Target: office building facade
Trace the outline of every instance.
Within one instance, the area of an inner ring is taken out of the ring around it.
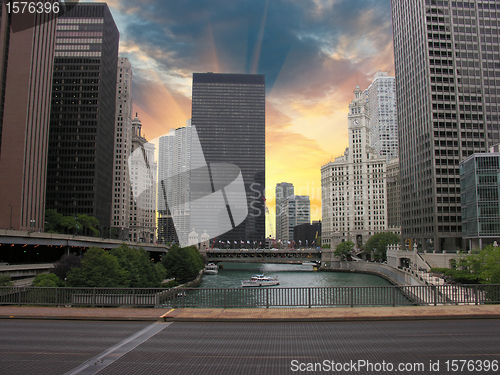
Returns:
[[[116,85],[116,102],[115,125],[115,133],[114,138],[115,142],[114,153],[114,170],[113,193],[113,211],[110,226],[111,226],[113,235],[123,240],[129,239],[129,233],[130,223],[129,219],[130,213],[130,180],[127,165],[127,160],[132,150],[132,69],[129,59],[122,57],[118,57],[118,63]]]
[[[474,154],[463,160],[460,164],[461,196],[462,226],[463,238],[465,242],[465,250],[479,249],[480,250],[485,246],[495,241],[500,242],[500,153],[496,152],[492,153],[480,153]]]
[[[294,242],[294,228],[302,224],[310,224],[310,201],[308,196],[291,195],[283,200],[281,204],[281,232],[280,236],[282,244],[288,244]]]
[[[349,104],[348,127],[349,147],[345,150],[344,155],[321,167],[322,195],[322,244],[327,244],[333,248],[344,240],[352,241],[360,248],[368,239],[373,234],[387,230],[387,165],[386,158],[380,156],[370,145],[368,124],[369,120],[367,113],[366,104],[358,85],[354,93],[354,100]]]
[[[103,3],[80,3],[67,13],[57,19],[56,45],[53,71],[52,102],[50,118],[49,151],[47,178],[46,207],[55,209],[62,215],[72,215],[85,214],[95,217],[99,221],[103,235],[109,232],[113,208],[113,187],[121,187],[122,181],[114,181],[114,165],[116,88],[119,33],[107,5]]]
[[[275,196],[276,200],[275,211],[276,235],[276,239],[279,240],[281,239],[281,204],[283,200],[292,195],[294,195],[294,186],[290,183],[283,182],[277,184],[275,190]]]
[[[194,129],[189,119],[185,128],[171,129],[169,134],[159,139],[158,180],[157,192],[158,196],[157,200],[158,218],[158,241],[163,242],[188,243],[188,237],[192,229],[190,217],[191,212],[190,207],[190,187],[191,181],[189,172],[191,169],[191,158],[192,138]],[[169,206],[173,207],[173,213]]]
[[[156,243],[156,187],[157,165],[155,161],[155,145],[147,141],[142,134],[142,124],[137,115],[132,121],[132,145],[131,153],[127,161],[127,165],[130,182],[130,203],[129,216],[130,232],[129,239],[134,242]]]
[[[475,153],[487,152],[489,146],[499,142],[500,132],[498,113],[500,58],[498,48],[500,30],[498,24],[500,5],[497,1],[475,0],[468,1],[392,0],[392,11],[397,94],[401,178],[402,222],[402,239],[412,239],[420,250],[448,251],[463,248],[459,165],[460,161]]]
[[[52,14],[37,14],[31,20],[31,27],[16,32],[13,18],[8,15],[5,1],[0,4],[0,179],[0,228],[20,230],[43,231],[45,218],[45,202],[51,94],[56,26],[56,22]]]
[[[193,73],[192,102],[192,125],[196,127],[203,152],[207,163],[232,163],[240,169],[243,178],[246,197],[248,214],[243,222],[237,226],[232,219],[231,225],[232,229],[218,237],[219,240],[240,241],[265,241],[265,208],[264,199],[265,177],[265,79],[263,75],[235,74]],[[199,228],[200,233],[207,228]]]
[[[398,137],[397,114],[395,77],[391,76],[386,72],[379,72],[375,73],[373,81],[363,93],[366,104],[367,114],[369,118],[370,144],[378,155],[385,157],[388,161],[394,158],[398,157]]]
[[[395,233],[401,234],[401,209],[400,178],[399,157],[391,160],[387,163],[387,176],[386,180],[387,192],[387,225],[389,230]]]
[[[321,221],[313,221],[311,224],[307,223],[298,225],[294,227],[294,241],[297,247],[304,248],[314,248],[322,245],[317,243],[321,236]]]

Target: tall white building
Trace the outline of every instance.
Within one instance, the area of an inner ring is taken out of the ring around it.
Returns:
[[[370,140],[370,144],[378,155],[385,157],[388,160],[398,157],[398,135],[396,93],[395,77],[389,76],[387,72],[379,72],[374,75],[374,79],[367,89],[363,91],[363,96],[366,102],[366,108],[369,119]]]
[[[127,167],[127,161],[132,149],[132,66],[127,58],[119,57],[117,73],[115,129],[115,137],[114,158],[113,162],[114,168],[113,207],[110,226],[119,238],[123,240],[129,239],[130,217],[130,182]]]
[[[276,240],[282,239],[281,236],[281,205],[284,200],[288,197],[294,194],[294,188],[293,184],[285,182],[277,183],[275,191],[276,203],[275,209],[276,207],[275,215],[276,221]]]
[[[142,136],[141,131],[142,125],[137,115],[132,121],[132,152],[128,160],[128,165],[130,177],[130,213],[129,217],[130,223],[130,240],[136,242],[141,242],[152,243],[156,242],[156,179],[157,167],[154,157],[155,146],[151,143],[147,142],[146,138]]]
[[[281,205],[281,230],[280,239],[285,243],[293,241],[294,237],[294,227],[303,224],[310,224],[310,201],[309,196],[292,195],[282,200]]]
[[[345,150],[344,155],[321,167],[322,187],[322,244],[329,244],[333,248],[344,239],[352,241],[358,246],[366,242],[369,237],[375,233],[385,231],[387,227],[386,188],[386,159],[370,146],[369,121],[366,105],[361,91],[357,85],[354,100],[349,104],[348,127],[349,147]]]
[[[159,143],[158,199],[159,227],[158,237],[160,242],[171,242],[184,243],[188,242],[188,236],[192,229],[190,225],[190,181],[192,136],[193,129],[189,119],[186,127],[170,130],[169,134],[160,138]],[[176,219],[175,228],[174,227],[173,215]]]

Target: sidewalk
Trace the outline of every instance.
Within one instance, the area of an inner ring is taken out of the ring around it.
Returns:
[[[16,306],[0,306],[0,319],[29,319],[52,320],[87,320],[177,322],[307,322],[320,321],[324,322],[349,321],[394,321],[450,319],[500,319],[500,305],[468,305],[460,306],[452,305],[450,306],[413,306],[391,307],[362,307],[314,308],[257,308],[253,309],[245,308],[224,309],[192,308],[175,309],[163,308],[94,308],[60,307]]]

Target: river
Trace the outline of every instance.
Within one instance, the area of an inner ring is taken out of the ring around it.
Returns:
[[[241,287],[241,280],[247,279],[256,274],[263,274],[267,276],[277,276],[280,282],[280,287],[331,287],[354,286],[388,286],[392,284],[385,279],[375,275],[355,273],[313,271],[313,266],[307,266],[287,264],[277,264],[237,263],[222,263],[223,268],[219,268],[218,275],[203,275],[202,281],[199,288],[232,288]]]

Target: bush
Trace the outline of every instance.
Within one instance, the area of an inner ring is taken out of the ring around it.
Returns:
[[[6,275],[0,275],[0,287],[3,286],[12,286],[13,284],[13,283],[10,276]]]
[[[46,274],[48,273],[44,273],[36,276],[33,282],[33,286],[36,287],[58,287],[63,285],[63,283],[58,277],[56,274],[52,273]]]

